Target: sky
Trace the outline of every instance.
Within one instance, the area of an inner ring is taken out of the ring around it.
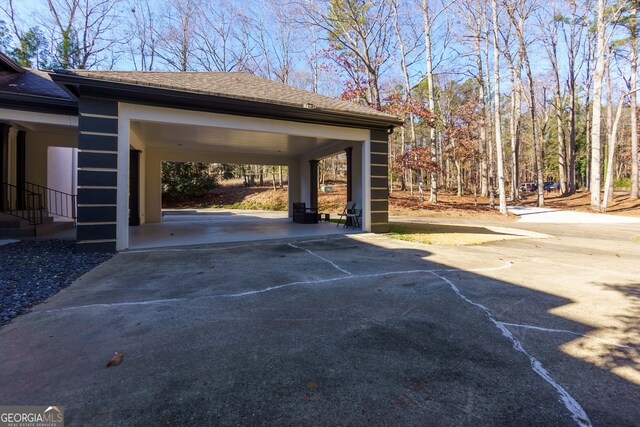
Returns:
[[[468,56],[469,48],[463,41],[468,33],[460,16],[456,16],[455,5],[447,10],[451,19],[445,21],[441,15],[434,24],[434,56],[436,60],[436,73],[457,81],[463,81],[473,74],[472,58]],[[17,14],[23,25],[29,26],[38,21],[38,16],[48,15],[47,0],[14,0]],[[549,80],[551,69],[544,46],[534,35],[531,39],[530,52],[532,67],[537,80]],[[258,17],[262,11],[268,10],[271,2],[264,0],[237,0],[233,3],[246,6],[246,13]],[[387,84],[391,85],[402,82],[399,64],[399,59],[396,55],[387,64]],[[621,62],[621,66],[612,68],[613,87],[621,90],[624,86],[624,81],[621,76],[628,74],[626,62]],[[425,73],[425,61],[423,56],[417,58],[416,62],[410,66],[412,84],[416,84]],[[340,90],[330,76],[336,73],[337,69],[329,66],[326,71],[324,92],[335,96]],[[134,63],[130,55],[121,55],[114,68],[121,69],[134,69]],[[501,67],[502,91],[509,91],[509,78],[506,60],[501,58]],[[559,46],[559,63],[561,74],[565,74],[567,69],[566,50],[562,41]],[[307,68],[304,56],[299,56],[293,67],[299,70]],[[419,33],[421,17],[416,9],[411,17],[417,22],[416,28]],[[436,0],[436,6],[450,3],[451,0]],[[423,44],[416,45],[417,52],[423,52]],[[406,4],[417,4],[417,0],[405,0]],[[9,0],[0,0],[0,5],[6,5]]]

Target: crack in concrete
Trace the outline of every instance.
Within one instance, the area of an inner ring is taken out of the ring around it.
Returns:
[[[291,243],[288,243],[288,246],[298,249],[303,250],[316,257],[330,264],[336,269],[348,275],[352,275],[353,274],[348,271],[343,269],[336,264],[332,261],[326,258],[319,255],[308,249],[297,246]]]
[[[525,350],[522,344],[511,332],[504,323],[496,319],[487,307],[466,297],[452,281],[434,271],[430,273],[437,277],[449,285],[456,295],[469,304],[478,308],[484,312],[488,318],[501,332],[503,336],[510,340],[514,349],[523,354],[529,359],[532,369],[541,377],[556,389],[562,401],[576,423],[581,426],[590,426],[592,425],[586,413],[579,403],[558,383],[552,377],[544,367],[541,362]]]
[[[173,298],[139,301],[122,302],[91,304],[67,307],[56,309],[30,312],[31,315],[38,314],[71,311],[89,308],[104,308],[124,306],[148,305],[204,299],[229,298],[235,298],[260,294],[288,287],[294,286],[320,284],[345,280],[350,279],[361,279],[372,278],[395,275],[404,275],[415,274],[460,271],[455,269],[417,269],[415,270],[405,270],[366,274],[351,274],[333,278],[301,281],[297,281],[250,291],[228,294],[208,295],[195,297]],[[504,269],[511,267],[511,263],[507,263],[502,266],[497,267],[483,268],[472,270],[465,270],[471,272]]]

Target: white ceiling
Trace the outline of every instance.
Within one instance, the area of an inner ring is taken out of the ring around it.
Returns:
[[[224,152],[295,156],[339,143],[338,140],[278,133],[193,125],[168,124],[155,122],[131,121],[131,129],[148,147],[153,148],[195,150]]]

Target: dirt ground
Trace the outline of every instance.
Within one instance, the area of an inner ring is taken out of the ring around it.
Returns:
[[[226,180],[222,185],[201,196],[189,197],[163,197],[163,208],[208,208],[212,207],[242,209],[286,210],[288,202],[287,188],[274,190],[268,181],[264,187],[244,187],[241,180]],[[420,201],[416,191],[412,195],[409,191],[403,192],[396,190],[389,195],[390,215],[409,215],[425,217],[449,217],[461,219],[485,219],[495,221],[513,221],[514,217],[510,215],[506,217],[502,216],[494,209],[490,208],[488,199],[479,197],[475,201],[473,196],[468,195],[460,197],[446,192],[441,192],[438,197],[438,204],[434,205],[428,201],[428,196],[424,201]],[[346,201],[346,184],[340,183],[326,182],[333,188],[331,192],[319,192],[319,210],[323,212],[336,213],[343,211]]]
[[[562,196],[559,192],[545,193],[545,207],[554,209],[571,210],[589,212],[593,212],[590,207],[590,193],[584,192],[580,192],[570,196]],[[627,193],[623,195],[621,191],[620,194],[614,195],[614,201],[609,206],[606,212],[608,214],[631,216],[640,216],[640,199],[632,200]],[[536,195],[531,193],[519,204],[527,206],[536,206]]]
[[[488,220],[502,222],[511,222],[518,218],[512,215],[504,216],[490,206],[490,200],[479,196],[467,195],[460,196],[443,190],[438,193],[438,204],[429,203],[427,192],[424,201],[419,200],[417,191],[412,192],[395,190],[389,194],[389,214],[395,216],[418,216],[426,218],[442,218]],[[244,187],[241,179],[225,181],[215,189],[201,196],[181,197],[163,197],[163,208],[212,208],[250,209],[282,211],[287,210],[288,202],[287,187],[274,189],[269,180],[264,186]],[[545,193],[545,208],[593,212],[590,208],[590,193],[583,192],[570,196],[563,196],[557,192]],[[332,192],[319,192],[319,210],[323,212],[337,213],[342,211],[346,202],[346,183],[325,182],[332,187]],[[605,213],[630,216],[640,216],[640,200],[631,200],[627,194],[617,194]],[[536,193],[529,193],[520,202],[508,204],[527,206],[536,206]],[[495,204],[499,203],[496,197]]]

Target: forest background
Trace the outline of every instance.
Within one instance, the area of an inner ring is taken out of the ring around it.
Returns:
[[[390,137],[390,191],[404,190],[423,198],[421,182],[427,199],[435,204],[443,187],[460,195],[471,193],[497,200],[501,212],[506,212],[507,200],[518,200],[524,191],[534,190],[538,206],[545,205],[545,183],[567,196],[579,189],[589,191],[591,209],[604,211],[613,199],[614,188],[626,190],[632,200],[638,198],[637,68],[638,48],[638,0],[316,0],[0,0],[0,50],[27,67],[45,69],[70,68],[163,71],[201,71],[246,72],[330,96],[355,102],[402,117],[406,123]],[[271,174],[274,184],[278,175],[282,184],[282,166],[217,165],[219,177]],[[339,158],[321,163],[323,176],[340,170]],[[195,165],[173,167],[200,175],[210,174],[211,167]]]

